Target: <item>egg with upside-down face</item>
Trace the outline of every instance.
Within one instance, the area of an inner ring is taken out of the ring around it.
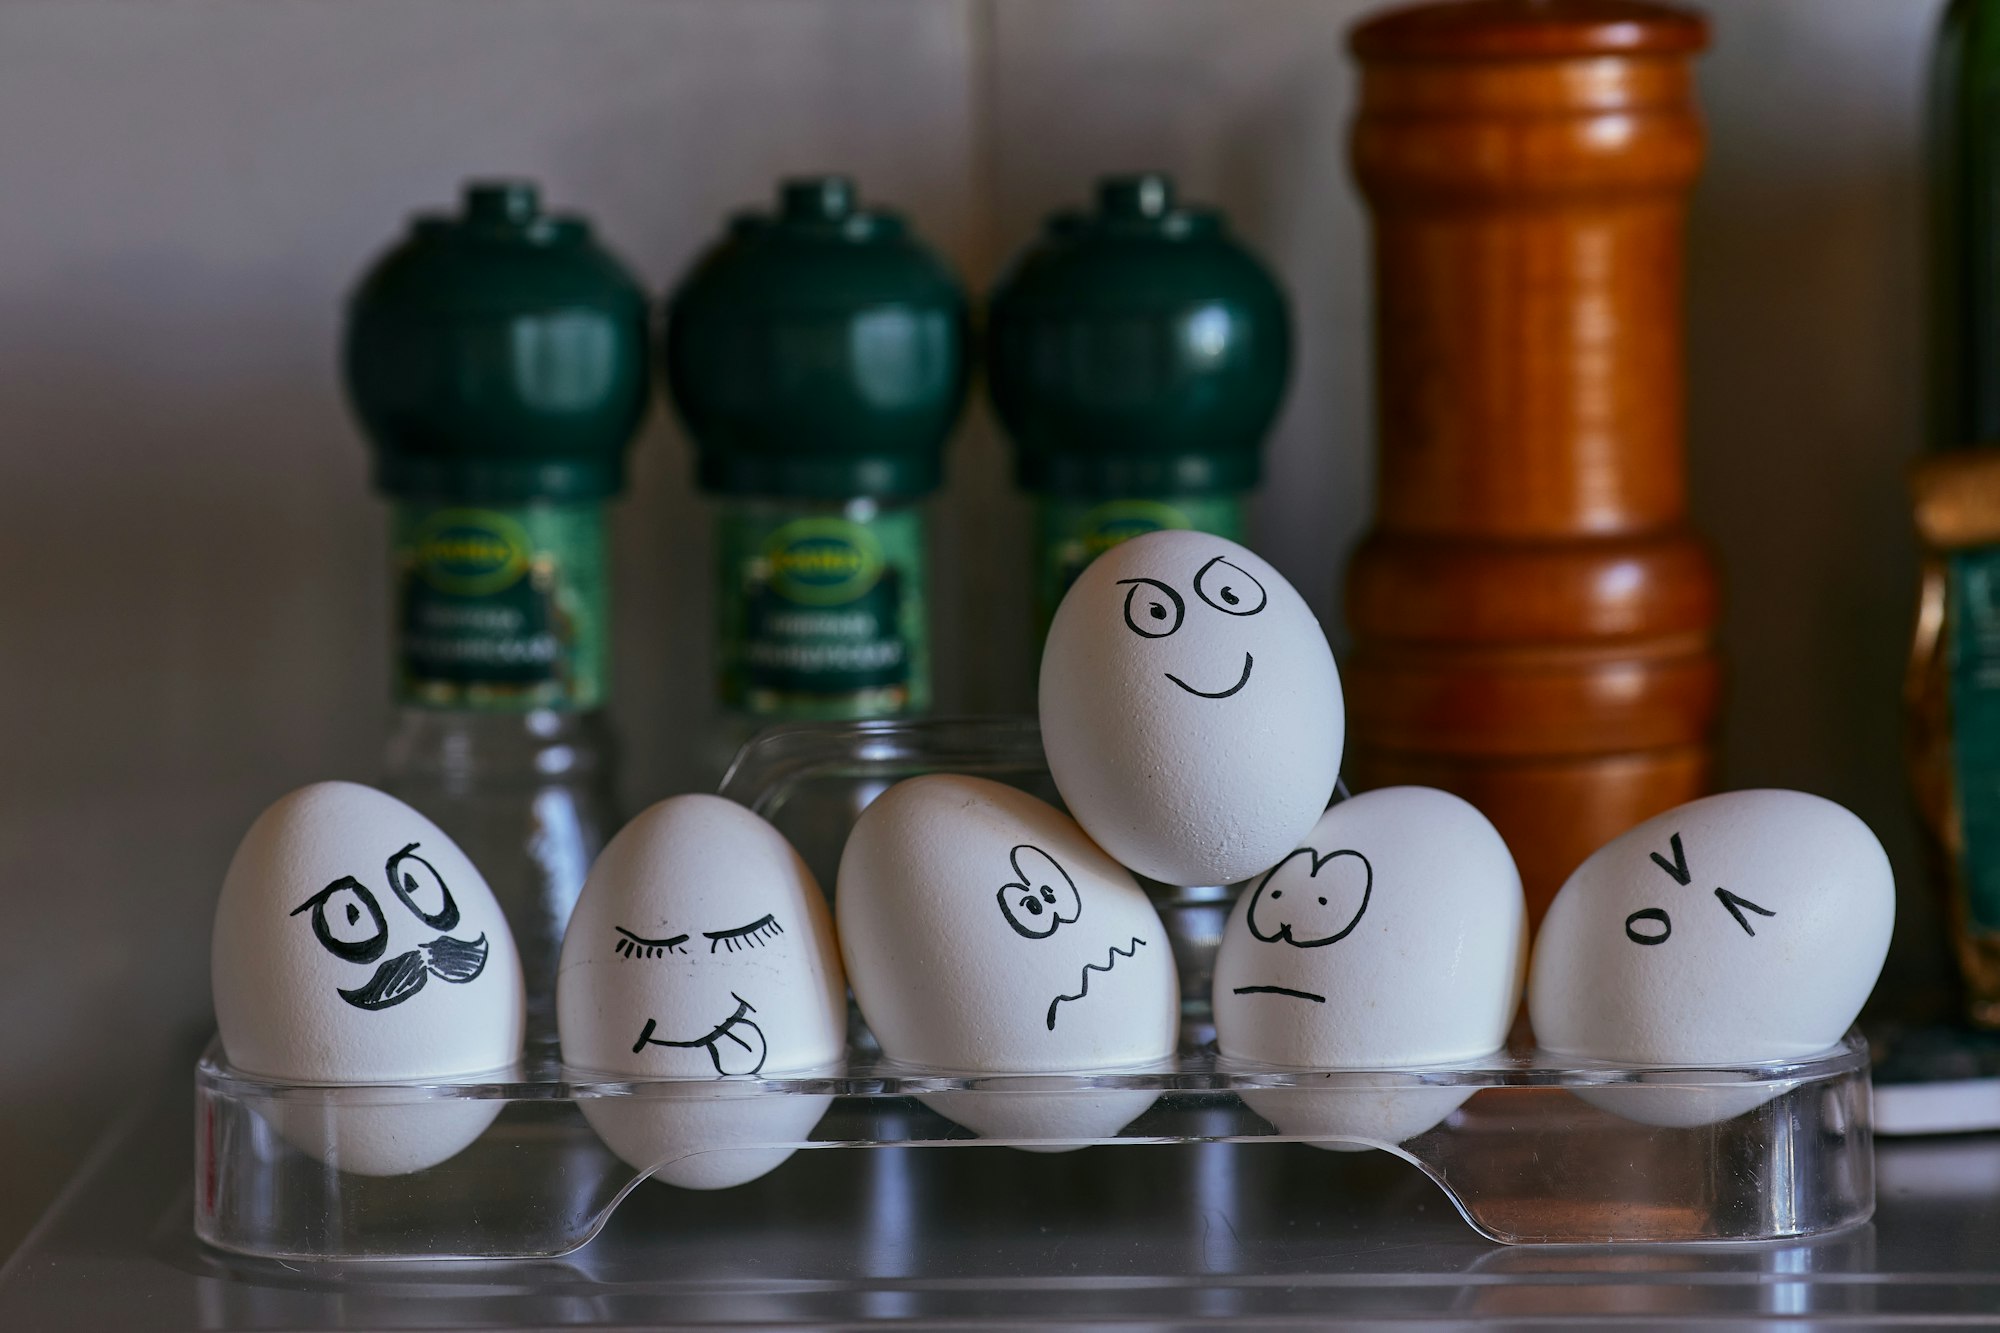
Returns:
[[[1275,865],[1310,830],[1335,788],[1345,731],[1341,686],[1326,637],[1303,599],[1272,566],[1238,543],[1195,531],[1161,531],[1134,538],[1097,557],[1066,594],[1051,625],[1040,668],[1039,711],[1050,772],[1067,808],[1091,838],[1130,870],[1174,886],[1234,883]]]
[[[754,1179],[781,1163],[811,1130],[831,1100],[825,1096],[759,1090],[756,1082],[828,1070],[845,1050],[845,984],[824,895],[802,860],[781,834],[755,814],[722,797],[696,794],[668,798],[636,816],[604,849],[590,872],[566,931],[557,980],[557,1016],[564,1064],[579,1081],[600,1074],[656,1081],[630,1097],[580,1099],[592,1126],[619,1157],[664,1182],[690,1188],[721,1188]]]
[[[857,1003],[886,1056],[901,1063],[952,1072],[1012,1074],[1131,1068],[1171,1056],[1178,1035],[1178,981],[1169,941],[1153,905],[1130,875],[1059,811],[1022,791],[983,778],[931,774],[900,782],[876,799],[857,821],[843,852],[835,897],[840,937]],[[1090,1138],[1114,1131],[1152,1101],[1153,1093],[1121,1090],[1093,1096],[1013,1092],[926,1098],[939,1111],[988,1136],[1030,1139]]]

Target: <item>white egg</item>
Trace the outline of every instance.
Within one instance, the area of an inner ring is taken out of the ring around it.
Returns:
[[[824,1114],[830,1097],[756,1090],[728,1080],[783,1077],[829,1069],[844,1054],[845,984],[824,895],[800,856],[772,825],[724,797],[695,794],[664,799],[631,820],[600,853],[574,908],[564,940],[557,977],[557,1017],[564,1062],[574,1070],[693,1083],[626,1098],[584,1098],[580,1104],[602,1139],[624,1160],[658,1179],[687,1188],[722,1188],[760,1177],[784,1160]]]
[[[906,1064],[970,1073],[1044,1073],[1142,1066],[1171,1056],[1178,1033],[1178,981],[1169,939],[1150,901],[1132,878],[1064,814],[1011,786],[968,776],[932,775],[902,781],[880,796],[857,821],[842,855],[836,897],[841,946],[858,1005],[888,1058]],[[1152,1092],[1122,1089],[1096,1094],[984,1092],[926,1098],[940,1112],[990,1137],[1087,1139],[1109,1135],[1150,1105]]]
[[[1518,870],[1504,841],[1486,818],[1459,797],[1429,788],[1397,787],[1362,793],[1327,810],[1300,846],[1245,889],[1229,919],[1216,960],[1213,1003],[1219,1052],[1229,1061],[1324,1070],[1393,1070],[1474,1061],[1501,1048],[1519,1004],[1526,956],[1526,909]],[[1404,1079],[1341,1077],[1295,1089],[1245,1091],[1245,1101],[1289,1135],[1340,1135],[1394,1145],[1432,1127],[1472,1094],[1469,1086],[1404,1086]]]
[[[212,990],[222,1045],[231,1065],[264,1078],[311,1084],[353,1084],[457,1079],[510,1066],[520,1054],[525,1016],[522,971],[506,920],[482,876],[454,843],[420,813],[385,793],[350,782],[323,782],[288,793],[259,816],[240,843],[224,880],[212,932]],[[419,1170],[449,1159],[482,1134],[501,1108],[500,1101],[444,1098],[413,1104],[401,1093],[379,1108],[272,1101],[266,1115],[300,1149],[346,1172],[389,1176]]]
[[[1040,668],[1039,705],[1044,747],[1057,789],[1080,825],[1114,858],[1139,873],[1173,885],[1227,884],[1265,870],[1299,842],[1325,808],[1337,779],[1344,734],[1342,687],[1324,634],[1305,602],[1272,566],[1239,544],[1195,531],[1161,531],[1124,542],[1093,561],[1065,596],[1051,625]]]
[[[1872,989],[1887,953],[1894,917],[1894,878],[1884,850],[1863,821],[1832,801],[1791,790],[1752,790],[1706,797],[1650,819],[1598,850],[1573,873],[1553,901],[1538,934],[1529,986],[1529,1013],[1538,1043],[1552,1053],[1631,1065],[1710,1066],[1792,1060],[1822,1053],[1840,1041]],[[1757,1089],[1696,1093],[1635,1087],[1598,1089],[1587,1099],[1629,1118],[1664,1124],[1700,1124],[1743,1112],[1774,1093]]]

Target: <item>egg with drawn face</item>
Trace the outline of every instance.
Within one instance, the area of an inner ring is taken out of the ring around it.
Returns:
[[[1882,846],[1862,820],[1832,801],[1797,791],[1751,790],[1705,797],[1648,820],[1593,853],[1570,877],[1552,902],[1537,937],[1528,991],[1530,1017],[1538,1043],[1555,1054],[1644,1066],[1719,1066],[1798,1059],[1819,1054],[1839,1042],[1871,991],[1886,957],[1894,918],[1894,877]],[[1585,1099],[1646,1124],[1700,1124],[1738,1114],[1775,1094],[1756,1088],[1702,1092],[1636,1086],[1593,1089]]]
[[[1176,1049],[1179,985],[1168,938],[1150,901],[1132,878],[1064,814],[1027,794],[989,779],[934,774],[900,782],[876,799],[856,822],[841,859],[835,900],[841,944],[857,1003],[888,1058],[902,1063],[950,1071],[1023,1074],[1139,1066],[1163,1060]],[[990,1137],[1085,1138],[1110,1133],[1149,1105],[1154,1093],[1122,1090],[1103,1095],[972,1094],[928,1099],[939,1111]]]
[[[1251,883],[1235,905],[1216,958],[1214,1005],[1218,1050],[1227,1060],[1319,1070],[1395,1070],[1477,1060],[1501,1048],[1518,1007],[1526,958],[1526,910],[1518,869],[1503,839],[1479,811],[1455,795],[1422,787],[1393,787],[1360,794],[1328,809],[1301,845]],[[1438,1123],[1470,1095],[1470,1088],[1395,1077],[1370,1080],[1349,1077],[1297,1083],[1300,1091],[1244,1091],[1245,1101],[1288,1134],[1343,1136],[1396,1144]]]
[[[743,807],[716,795],[670,797],[636,816],[600,853],[575,906],[565,935],[557,979],[557,1017],[564,1063],[582,1080],[594,1073],[677,1082],[651,1085],[631,1097],[583,1098],[580,1104],[600,1136],[623,1160],[663,1181],[689,1188],[720,1188],[756,1178],[778,1165],[810,1131],[830,1102],[826,1096],[756,1090],[756,1082],[827,1069],[845,1051],[845,983],[823,893],[802,860],[777,829]]]
[[[305,1084],[355,1084],[456,1079],[509,1066],[520,1054],[525,1015],[522,973],[508,924],[482,876],[450,838],[416,810],[385,793],[351,782],[322,782],[291,792],[262,813],[246,834],[226,872],[212,932],[211,975],[218,1029],[228,1061],[246,1073]],[[382,1108],[275,1102],[264,1112],[296,1146],[346,1172],[387,1176],[423,1169],[453,1156],[481,1134],[500,1109],[497,1101],[443,1099]]]
[[[1043,742],[1052,776],[1067,808],[1092,839],[1131,870],[1173,885],[1231,884],[1270,867],[1309,831],[1333,793],[1345,734],[1341,685],[1325,635],[1304,600],[1270,564],[1237,543],[1195,531],[1162,531],[1139,536],[1097,557],[1066,594],[1051,625],[1040,668],[1039,705]]]

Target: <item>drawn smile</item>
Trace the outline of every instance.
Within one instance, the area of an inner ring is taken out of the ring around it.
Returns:
[[[670,1040],[653,1037],[657,1020],[649,1018],[632,1049],[636,1055],[647,1046],[687,1049],[705,1048],[717,1073],[724,1075],[754,1075],[760,1072],[767,1055],[766,1040],[760,1028],[746,1016],[757,1011],[748,1001],[731,991],[731,997],[737,1001],[737,1008],[729,1017],[703,1036],[688,1040]]]
[[[1241,676],[1236,683],[1221,691],[1210,692],[1197,689],[1171,673],[1165,673],[1166,678],[1190,694],[1207,699],[1220,699],[1230,697],[1244,688],[1250,677],[1253,665],[1252,655],[1246,651]]]
[[[1276,985],[1254,985],[1235,988],[1233,993],[1241,995],[1254,994],[1270,994],[1287,996],[1317,1003],[1325,1003],[1325,996],[1310,992]]]
[[[1080,974],[1080,990],[1073,995],[1060,994],[1053,999],[1047,1011],[1046,1025],[1049,1030],[1054,1031],[1058,1007],[1062,1002],[1080,1000],[1088,994],[1089,974],[1094,971],[1108,973],[1115,965],[1116,958],[1121,956],[1129,958],[1135,956],[1137,949],[1148,943],[1137,937],[1132,937],[1128,946],[1122,949],[1115,945],[1108,948],[1106,962],[1101,965],[1094,963],[1085,964]]]
[[[489,950],[484,933],[473,942],[444,936],[381,963],[365,986],[337,991],[350,1005],[366,1010],[380,1010],[401,1003],[417,993],[431,976],[452,984],[464,984],[481,975]]]

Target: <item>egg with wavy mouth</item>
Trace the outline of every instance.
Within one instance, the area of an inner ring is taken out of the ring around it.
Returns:
[[[575,1081],[606,1075],[651,1080],[632,1096],[581,1098],[580,1105],[603,1141],[626,1162],[664,1182],[687,1188],[722,1188],[760,1177],[786,1159],[818,1122],[831,1098],[761,1087],[759,1083],[831,1070],[845,1051],[845,986],[824,895],[803,860],[777,830],[749,810],[719,796],[693,794],[664,799],[631,820],[598,855],[566,930],[557,977],[557,1017],[564,1063]]]
[[[1503,839],[1479,811],[1455,795],[1427,788],[1397,787],[1366,792],[1329,808],[1302,844],[1249,886],[1232,912],[1216,959],[1214,1002],[1218,1049],[1230,1061],[1320,1071],[1376,1071],[1370,1074],[1284,1080],[1290,1090],[1245,1090],[1244,1101],[1286,1133],[1393,1145],[1431,1128],[1471,1095],[1469,1086],[1381,1072],[1477,1061],[1502,1047],[1519,1003],[1526,957],[1526,910],[1518,869]]]
[[[323,1085],[455,1081],[510,1066],[520,1054],[525,1017],[522,971],[506,920],[482,876],[452,840],[422,814],[388,794],[352,782],[322,782],[291,792],[263,812],[247,831],[225,875],[212,931],[212,987],[220,1038],[229,1063],[248,1073],[282,1081]],[[482,1134],[501,1108],[498,1100],[411,1097],[380,1107],[275,1100],[261,1111],[293,1145],[345,1172],[391,1176],[424,1169],[456,1155]]]
[[[1272,566],[1241,545],[1197,531],[1163,531],[1139,536],[1097,557],[1066,594],[1052,623],[1040,666],[1039,709],[1049,768],[1066,807],[1094,841],[1132,871],[1172,885],[1225,885],[1263,871],[1296,846],[1326,807],[1337,778],[1344,735],[1342,689],[1326,637],[1304,600]]]
[[[1178,1034],[1178,980],[1168,938],[1150,901],[1132,878],[1063,813],[1019,790],[983,778],[932,774],[897,783],[861,814],[842,854],[835,899],[841,944],[857,1003],[888,1058],[929,1070],[976,1074],[1034,1074],[1139,1068],[1172,1055]],[[1051,1140],[1098,1138],[1112,1133],[1150,1105],[1154,1092],[1131,1089],[1044,1093],[1018,1090],[1032,1081],[999,1079],[998,1091],[926,1096],[938,1111],[988,1137]]]

